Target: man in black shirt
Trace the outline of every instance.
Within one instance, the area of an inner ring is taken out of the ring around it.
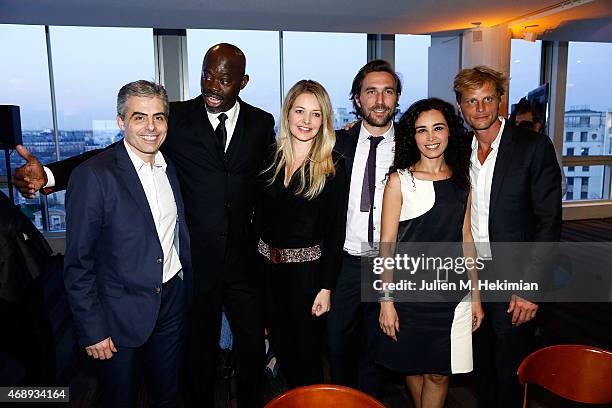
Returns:
[[[258,277],[249,273],[250,257],[248,234],[254,195],[254,179],[270,145],[274,142],[274,116],[240,100],[239,93],[248,83],[249,77],[245,74],[246,60],[241,50],[230,44],[218,44],[209,49],[204,58],[201,81],[202,94],[192,100],[170,103],[168,136],[160,150],[175,163],[184,199],[187,224],[190,231],[195,293],[187,325],[186,356],[185,401],[187,406],[214,406],[214,376],[221,322],[221,310],[223,306],[235,336],[239,407],[262,406],[262,377],[265,353],[260,305],[256,289]],[[39,188],[50,187],[47,179],[54,178],[54,190],[65,188],[70,172],[76,165],[98,152],[91,152],[49,165],[47,170],[21,146],[18,150],[28,163],[16,170],[14,176],[15,184],[25,196],[33,195]]]

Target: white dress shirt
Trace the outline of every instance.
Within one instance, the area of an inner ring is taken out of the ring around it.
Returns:
[[[360,212],[361,195],[365,170],[371,142],[367,139],[370,135],[362,121],[354,158],[351,177],[348,204],[346,234],[344,250],[352,255],[359,256],[363,254],[362,244],[368,243],[368,224],[369,212]],[[380,242],[380,229],[383,194],[386,183],[386,176],[393,162],[395,142],[394,135],[394,125],[383,135],[384,139],[378,144],[376,154],[376,181],[373,206],[374,242]]]
[[[489,243],[489,213],[491,186],[500,143],[505,124],[505,119],[500,116],[501,125],[498,133],[491,145],[491,150],[482,165],[478,158],[478,148],[479,144],[476,136],[473,137],[472,144],[472,150],[470,162],[470,173],[472,198],[471,207],[471,228],[474,240],[477,244],[478,256],[485,259],[491,259],[491,251]]]
[[[145,193],[163,252],[163,283],[167,282],[182,269],[182,267],[177,250],[178,244],[177,224],[178,216],[177,208],[172,189],[166,173],[167,164],[162,154],[158,151],[155,156],[155,161],[153,165],[145,162],[133,152],[131,148],[124,139],[124,143],[129,156],[135,168]]]
[[[237,100],[235,104],[232,108],[225,112],[211,113],[207,111],[207,115],[208,119],[212,126],[215,131],[220,122],[218,116],[224,113],[227,115],[227,120],[226,118],[225,124],[227,135],[226,144],[224,150],[226,152],[229,145],[234,132],[239,114],[240,109],[240,105]]]

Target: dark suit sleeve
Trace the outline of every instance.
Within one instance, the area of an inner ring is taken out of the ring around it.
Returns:
[[[344,160],[340,158],[337,163],[335,176],[329,182],[329,195],[327,204],[326,225],[326,230],[323,243],[323,254],[322,263],[323,281],[322,285],[324,289],[334,290],[336,285],[337,277],[341,266],[343,245],[344,245],[346,229],[346,213],[345,213],[348,183],[344,164]]]
[[[267,146],[271,146],[275,144],[276,142],[276,137],[274,127],[274,117],[271,115],[269,115],[269,122],[267,125],[268,128],[266,140],[266,144]]]
[[[106,338],[110,335],[103,309],[98,296],[95,268],[96,256],[96,245],[101,235],[103,220],[103,195],[99,179],[92,169],[82,166],[75,169],[70,179],[66,195],[66,249],[64,263],[64,281],[70,305],[75,321],[80,344],[85,347],[95,344]]]
[[[80,164],[109,148],[113,147],[117,143],[114,143],[103,149],[97,149],[85,152],[79,155],[46,165],[52,173],[55,179],[55,187],[45,188],[41,190],[44,194],[48,194],[66,189],[72,171]]]
[[[550,281],[551,267],[550,261],[554,258],[556,249],[554,243],[560,241],[562,211],[561,206],[561,175],[554,148],[549,138],[545,136],[540,136],[534,151],[534,155],[531,161],[530,181],[531,199],[532,210],[535,217],[535,227],[532,242],[538,242],[531,247],[525,257],[527,266],[524,271],[523,280],[530,282],[538,282],[542,288]],[[516,291],[517,295],[528,300],[533,297],[533,293],[526,291]]]
[[[535,149],[534,156],[531,163],[531,195],[533,212],[536,218],[535,232],[533,241],[538,242],[556,242],[560,240],[562,212],[561,201],[561,172],[551,140],[545,136],[541,136]]]

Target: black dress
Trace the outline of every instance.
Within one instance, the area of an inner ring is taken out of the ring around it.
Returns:
[[[285,249],[321,246],[322,257],[314,261],[274,264],[259,253],[258,257],[265,284],[263,291],[267,322],[270,332],[272,345],[280,362],[280,369],[290,386],[294,387],[323,382],[321,358],[324,341],[322,334],[322,317],[311,316],[311,309],[316,296],[321,289],[333,290],[341,262],[345,231],[345,216],[344,212],[347,182],[343,158],[338,154],[333,154],[337,174],[328,177],[323,191],[312,200],[294,194],[300,182],[296,172],[286,188],[283,182],[284,170],[280,173],[273,184],[268,184],[274,170],[268,171],[258,177],[258,195],[255,219],[256,232],[261,240],[272,247]]]
[[[395,302],[400,328],[396,342],[381,331],[378,346],[377,363],[388,368],[406,375],[427,373],[448,375],[452,373],[472,371],[471,336],[471,303],[455,296],[456,300],[445,302]],[[462,242],[462,231],[468,196],[468,190],[460,187],[451,179],[438,181],[427,181],[416,179],[407,171],[399,171],[403,201],[398,232],[398,242]]]

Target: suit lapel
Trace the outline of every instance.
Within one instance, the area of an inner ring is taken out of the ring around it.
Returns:
[[[352,169],[358,141],[361,127],[361,122],[357,122],[347,133],[348,139],[346,142],[346,147],[345,162],[347,174],[349,178],[352,173]]]
[[[180,257],[180,225],[184,220],[184,210],[182,198],[180,191],[179,183],[175,168],[171,162],[166,158],[167,165],[166,169],[166,173],[172,190],[176,205],[178,217],[177,221],[175,225],[175,236],[173,244]]]
[[[168,178],[173,194],[177,208],[179,218],[179,222],[184,220],[183,205],[182,197],[180,193],[179,181],[177,176],[176,171],[172,163],[168,161],[168,158],[165,158],[168,164],[166,170],[166,174]]]
[[[117,165],[121,174],[119,178],[120,182],[122,182],[132,198],[135,202],[138,209],[142,214],[154,234],[157,238],[157,232],[151,211],[142,185],[138,176],[135,168],[126,150],[124,143],[122,141],[117,144],[115,148]]]
[[[489,213],[489,220],[491,220],[493,216],[495,207],[497,203],[501,186],[502,186],[505,175],[508,169],[514,146],[512,142],[512,133],[508,121],[506,121],[496,160],[491,187]]]
[[[201,94],[196,100],[192,114],[192,120],[196,125],[196,129],[200,129],[201,142],[211,155],[222,158],[222,156],[219,151],[217,138],[214,130],[208,118],[207,111]]]
[[[229,145],[224,155],[228,158],[232,158],[238,150],[243,138],[245,126],[245,106],[239,98],[238,102],[240,105],[240,109],[235,127]]]

